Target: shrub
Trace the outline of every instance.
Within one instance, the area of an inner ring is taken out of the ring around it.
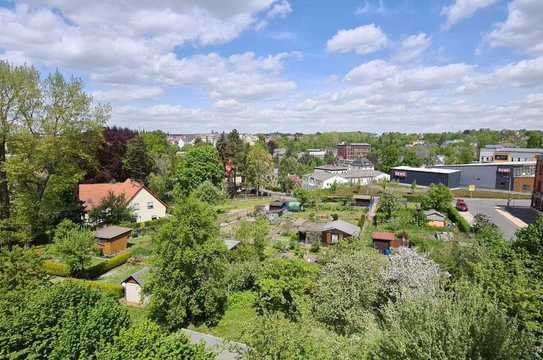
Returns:
[[[471,227],[468,222],[464,219],[454,207],[450,206],[447,209],[447,215],[451,221],[455,223],[458,227],[459,231],[467,233],[468,232],[470,232]]]
[[[119,284],[112,284],[93,281],[81,279],[70,279],[66,281],[68,282],[84,286],[91,288],[100,290],[104,292],[117,298],[123,297],[123,287]]]
[[[68,277],[70,274],[70,268],[65,264],[51,260],[44,260],[42,264],[42,266],[45,272],[50,275],[55,276]]]
[[[89,279],[93,279],[96,278],[110,270],[125,263],[133,254],[129,250],[125,252],[116,256],[89,267],[80,272],[78,277]]]

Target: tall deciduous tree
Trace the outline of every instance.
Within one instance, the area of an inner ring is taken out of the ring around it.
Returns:
[[[11,155],[4,166],[9,179],[17,185],[17,191],[12,194],[16,215],[31,225],[32,237],[37,238],[44,237],[52,228],[59,217],[58,214],[65,211],[67,204],[59,200],[61,194],[74,188],[83,176],[88,164],[94,161],[93,155],[99,143],[101,129],[109,115],[109,107],[93,105],[92,98],[83,92],[83,83],[78,79],[67,80],[57,71],[39,84],[39,89],[32,94],[34,103],[25,113],[24,120],[16,129],[9,149]]]
[[[199,323],[216,324],[223,314],[226,306],[226,285],[223,280],[227,265],[226,256],[226,247],[218,237],[218,228],[214,210],[193,197],[189,197],[180,203],[174,211],[171,220],[161,228],[160,232],[155,239],[155,261],[148,290],[151,295],[150,314],[153,319],[171,329],[178,329],[190,323]]]
[[[213,185],[217,186],[221,185],[224,174],[223,168],[220,163],[218,154],[216,150],[212,145],[202,144],[193,147],[187,152],[177,170],[176,179],[176,190],[180,195],[187,196],[202,183],[209,180]]]
[[[260,146],[251,147],[247,156],[247,161],[246,172],[248,183],[255,187],[258,195],[261,188],[271,176],[273,171],[273,159],[266,149]]]

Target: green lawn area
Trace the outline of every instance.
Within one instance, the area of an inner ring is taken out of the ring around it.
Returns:
[[[247,324],[255,320],[257,316],[256,312],[253,306],[256,296],[254,292],[248,291],[232,293],[229,297],[228,309],[216,327],[209,327],[202,325],[194,328],[195,331],[211,334],[232,341],[240,341],[243,331]]]
[[[219,212],[226,212],[232,210],[254,208],[255,206],[269,204],[273,199],[269,197],[263,197],[259,198],[253,197],[248,197],[246,198],[241,198],[229,199],[223,204],[216,207]]]
[[[512,199],[531,199],[531,194],[522,194],[516,193],[508,194],[507,192],[489,191],[484,191],[478,190],[471,192],[465,189],[455,189],[451,191],[454,197],[458,197],[471,198],[469,197],[478,198],[505,199],[509,197]]]

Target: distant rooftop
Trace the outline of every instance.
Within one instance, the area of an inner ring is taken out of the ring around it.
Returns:
[[[432,167],[438,168],[459,167],[463,167],[484,166],[506,166],[510,165],[527,166],[534,165],[535,167],[536,162],[534,159],[533,161],[529,161],[509,162],[495,162],[479,163],[459,164],[439,165],[435,165]]]
[[[482,148],[483,149],[489,149],[501,151],[512,152],[534,152],[543,153],[543,148],[526,148],[514,147],[503,145],[488,145]]]
[[[406,166],[398,166],[391,169],[394,170],[414,171],[421,172],[435,173],[444,174],[450,174],[458,172],[460,172],[460,170],[449,169],[439,168],[422,168]]]

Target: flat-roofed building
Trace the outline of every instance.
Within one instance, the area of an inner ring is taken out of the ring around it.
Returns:
[[[481,149],[480,152],[479,160],[481,163],[492,162],[518,162],[535,161],[538,155],[543,155],[543,149],[539,148],[523,148],[509,147],[497,145],[490,145]]]
[[[456,188],[460,187],[461,170],[457,170],[440,168],[421,168],[404,166],[393,167],[390,173],[390,179],[395,180],[403,184],[411,184],[415,183],[419,186],[429,186],[433,184],[443,184],[450,188]]]

